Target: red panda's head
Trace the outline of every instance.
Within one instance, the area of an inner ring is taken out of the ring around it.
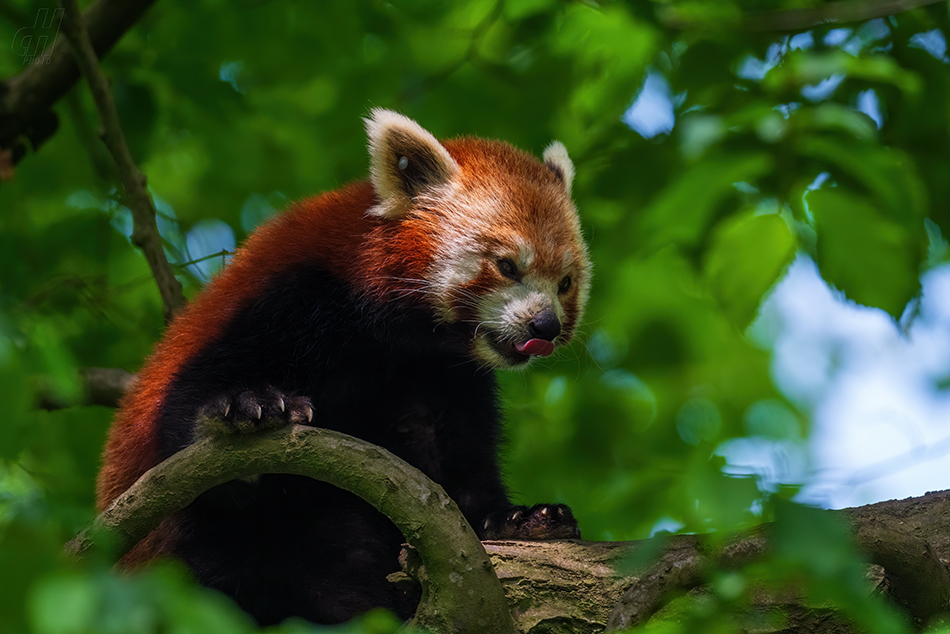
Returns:
[[[562,143],[554,142],[544,151],[543,162],[503,142],[469,138],[456,139],[442,143],[415,122],[389,110],[375,109],[366,121],[370,145],[372,182],[379,202],[368,212],[382,219],[390,237],[390,259],[402,258],[402,288],[413,283],[443,323],[468,325],[470,353],[480,362],[495,367],[523,367],[534,357],[548,355],[571,339],[581,318],[588,295],[591,267],[570,193],[574,167]]]

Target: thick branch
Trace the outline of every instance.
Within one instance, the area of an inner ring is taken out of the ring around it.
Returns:
[[[711,546],[704,536],[671,536],[661,555],[644,570],[625,572],[621,564],[635,556],[643,560],[643,549],[656,549],[650,541],[626,542],[485,542],[515,615],[521,633],[600,632],[609,623],[611,629],[631,627],[647,621],[672,598],[704,584],[711,569],[736,569],[760,559],[768,553],[770,524],[734,535],[725,547]],[[889,501],[842,511],[827,511],[842,516],[851,524],[856,544],[873,563],[868,568],[868,592],[879,592],[903,608],[919,627],[938,614],[946,614],[950,597],[950,533],[950,490],[909,499]],[[792,592],[781,595],[758,594],[753,600],[757,610],[780,615],[778,631],[814,634],[854,631],[829,608],[801,606],[802,597]]]
[[[950,493],[934,494],[927,509],[935,521],[924,523],[915,513],[919,499],[885,502],[856,509],[827,512],[842,515],[851,524],[855,542],[871,563],[881,567],[886,577],[886,594],[920,626],[939,614],[946,613],[950,603],[950,562],[945,531],[950,515]],[[677,536],[660,559],[624,593],[611,616],[607,631],[630,628],[647,620],[669,600],[674,593],[692,590],[704,582],[708,572],[714,568],[727,569],[740,567],[759,559],[768,552],[770,525],[766,524],[736,535],[731,543],[720,552],[708,553],[705,548],[706,540],[700,536]]]
[[[950,511],[947,507],[945,493],[925,496],[943,496],[943,506],[925,507],[928,514],[936,514],[936,518],[944,527],[943,533],[930,534],[919,521],[920,517],[913,512],[919,508],[919,499],[905,500],[898,513],[893,513],[897,503],[891,501],[847,511],[858,547],[876,564],[884,568],[891,580],[891,597],[919,624],[925,624],[933,615],[947,611],[950,603],[950,572],[948,568],[947,536],[946,529],[950,524]]]
[[[627,590],[616,606],[607,625],[607,631],[612,632],[631,628],[646,620],[675,592],[685,592],[702,584],[709,566],[709,560],[702,554],[700,539],[696,536],[687,535],[673,540],[660,559]]]
[[[513,632],[509,611],[499,607],[498,577],[517,620],[517,632],[600,632],[607,625],[628,626],[648,620],[673,594],[697,587],[705,578],[710,566],[737,568],[756,560],[767,552],[769,524],[736,535],[727,546],[709,548],[702,536],[673,536],[660,558],[645,570],[625,573],[619,563],[645,548],[654,548],[647,542],[485,542],[498,578],[494,576],[475,535],[442,490],[410,466],[380,448],[341,434],[307,427],[294,427],[274,432],[202,440],[150,471],[68,546],[69,553],[80,554],[92,543],[91,535],[105,536],[123,552],[149,532],[165,516],[183,507],[204,490],[229,480],[259,473],[292,473],[320,479],[358,494],[392,519],[419,553],[424,596],[416,620],[434,631]],[[950,598],[950,535],[950,491],[906,500],[885,502],[840,512],[852,525],[857,543],[875,564],[876,588],[900,604],[917,623],[925,623],[936,614],[945,612]],[[825,611],[819,614],[794,605],[796,597],[763,598],[763,608],[781,610],[801,626],[781,631],[828,632],[841,630]]]
[[[444,490],[410,465],[377,446],[343,434],[310,427],[294,426],[271,432],[206,438],[192,445],[150,470],[96,519],[92,527],[70,542],[66,551],[80,556],[94,541],[108,541],[124,552],[157,526],[164,517],[183,508],[205,490],[230,480],[265,473],[292,473],[327,482],[360,496],[391,519],[418,553],[424,567],[422,599],[413,623],[431,631],[476,634],[514,632],[514,625],[497,577],[478,538]]]
[[[669,547],[649,569],[634,573],[618,571],[618,563],[644,548],[653,548],[645,542],[485,542],[486,547],[517,619],[519,632],[602,631],[614,612],[612,626],[625,627],[648,620],[675,593],[693,589],[705,579],[705,564],[738,569],[767,553],[769,525],[735,535],[727,546],[706,553],[702,538],[691,536],[670,537]],[[877,588],[898,603],[918,624],[947,609],[950,594],[950,537],[945,528],[950,525],[950,491],[905,500],[889,501],[844,511],[828,511],[843,515],[850,522],[857,546],[869,557],[879,578]],[[120,370],[89,369],[82,371],[82,379],[98,404],[114,404],[124,387],[136,377]],[[132,529],[122,548],[130,546],[157,520],[151,519],[144,528]],[[801,631],[812,630],[816,619],[802,608]],[[245,472],[236,469],[223,479],[239,478]],[[143,508],[153,504],[146,496],[137,498]],[[277,461],[274,471],[285,472]],[[788,610],[795,606],[785,605],[781,609]]]
[[[42,51],[42,63],[29,64],[21,74],[0,83],[0,154],[5,150],[14,151],[13,163],[22,158],[22,151],[16,151],[21,137],[29,138],[34,150],[56,130],[56,119],[50,108],[79,80],[80,72],[66,41],[58,39],[51,51]],[[99,0],[88,7],[83,16],[94,50],[99,58],[103,57],[126,31],[138,21],[155,0]],[[24,21],[23,27],[30,27]]]
[[[839,24],[866,21],[900,13],[932,4],[936,4],[943,0],[844,0],[836,2],[830,2],[814,7],[757,13],[746,15],[740,18],[738,25],[742,28],[753,31],[767,31],[788,32],[806,30],[826,23]],[[680,29],[702,28],[707,25],[699,23],[679,13],[675,6],[663,9],[660,15],[664,24],[669,27]]]
[[[60,0],[65,12],[62,26],[63,32],[74,51],[76,60],[91,89],[103,130],[103,139],[114,159],[124,188],[134,224],[132,240],[143,252],[148,262],[161,294],[166,322],[170,321],[173,315],[184,303],[182,288],[165,256],[157,226],[155,208],[146,188],[146,177],[137,168],[126,143],[115,105],[110,93],[108,82],[99,65],[97,57],[75,0]]]

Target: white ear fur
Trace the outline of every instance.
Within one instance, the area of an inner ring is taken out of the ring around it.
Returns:
[[[414,196],[424,191],[449,182],[458,171],[458,165],[445,148],[434,136],[411,119],[388,109],[374,108],[365,122],[369,145],[371,181],[381,203],[369,211],[386,218],[396,218],[407,210]]]
[[[564,183],[567,193],[571,193],[572,182],[575,174],[574,166],[568,154],[566,147],[559,141],[554,141],[547,146],[543,153],[543,160],[550,169],[560,176]]]

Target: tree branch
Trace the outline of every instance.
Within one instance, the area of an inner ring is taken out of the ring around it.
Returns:
[[[63,32],[73,49],[78,64],[89,85],[98,110],[103,139],[115,161],[133,219],[132,241],[143,251],[159,289],[162,298],[165,321],[169,322],[184,303],[182,288],[166,258],[157,226],[155,208],[146,188],[146,176],[139,171],[132,158],[124,137],[116,108],[110,93],[108,82],[101,69],[78,7],[76,0],[60,0],[65,12],[62,26]]]
[[[950,546],[944,533],[950,513],[950,492],[927,494],[929,504],[921,504],[922,498],[884,502],[854,509],[827,512],[842,516],[850,523],[856,546],[867,556],[872,564],[884,570],[885,594],[905,611],[917,625],[924,625],[936,615],[946,613],[950,604]],[[616,631],[633,627],[644,622],[654,614],[676,593],[692,590],[705,582],[709,571],[714,568],[735,569],[758,560],[768,552],[770,524],[766,524],[736,535],[720,553],[708,553],[704,536],[677,536],[659,559],[623,594],[611,616],[606,631]]]
[[[57,127],[57,118],[50,108],[79,80],[80,72],[67,43],[58,39],[50,52],[42,51],[44,63],[28,65],[22,73],[0,83],[0,155],[11,155],[11,166],[22,158],[26,151],[24,140],[28,140],[34,151],[54,133]],[[103,57],[126,31],[138,21],[155,0],[99,0],[89,6],[83,15],[94,50],[99,58]],[[23,27],[30,27],[25,21]]]
[[[649,619],[670,597],[675,592],[685,592],[701,585],[710,566],[710,561],[701,551],[701,539],[691,534],[674,539],[657,562],[648,569],[624,594],[615,607],[607,624],[607,631],[611,632],[629,629]]]
[[[655,541],[611,542],[551,541],[547,542],[491,541],[484,543],[521,632],[600,631],[609,624],[613,628],[631,627],[650,618],[676,593],[692,590],[704,583],[711,565],[733,570],[758,560],[768,551],[770,525],[763,525],[735,535],[726,546],[709,551],[704,536],[670,536],[667,547],[645,571],[625,572],[620,564],[645,548],[655,549]],[[387,470],[386,461],[393,460],[399,473],[413,470],[415,480],[400,481],[387,473],[387,495],[410,491],[429,491],[427,498],[443,500],[443,490],[384,450],[341,434],[305,427],[267,434],[208,440],[185,451],[200,454],[194,459],[178,454],[151,471],[97,520],[92,531],[100,529],[118,537],[122,553],[150,531],[166,515],[184,506],[201,491],[228,480],[264,472],[295,473],[327,481],[354,492],[373,504],[373,493],[365,495],[344,481],[376,477],[374,469]],[[950,490],[905,500],[888,501],[843,511],[827,511],[842,516],[850,523],[856,544],[869,558],[876,589],[889,597],[920,625],[947,609],[950,598],[950,540],[945,533],[950,520]],[[797,605],[795,597],[762,598],[760,608],[782,611],[794,625],[783,632],[832,632],[841,624],[824,613]],[[427,525],[446,521],[456,527],[462,518],[449,512],[442,520],[423,505],[415,511],[403,498],[391,498],[387,507],[376,506],[398,525],[411,544],[418,545],[416,531]],[[90,399],[99,404],[113,404],[136,376],[120,370],[93,368],[80,371]],[[445,561],[456,554],[426,550],[421,571],[436,571],[442,581],[431,575],[427,585],[441,585],[453,568],[436,569],[428,560]],[[432,526],[431,539],[452,545],[459,539],[450,528]],[[360,446],[355,457],[335,456],[337,441],[317,440],[323,436],[346,439],[341,447]],[[91,542],[88,530],[70,543],[71,552],[82,552]],[[247,462],[248,451],[267,454]],[[370,452],[376,457],[367,461],[360,452]],[[401,521],[389,513],[403,513]]]
[[[950,574],[946,549],[938,553],[939,545],[921,535],[920,527],[912,517],[915,504],[893,516],[894,501],[877,504],[847,511],[857,546],[870,557],[871,562],[884,568],[891,580],[891,598],[907,612],[921,626],[935,615],[947,611],[950,603]],[[947,507],[943,516],[937,518],[947,526]],[[945,494],[928,494],[928,496],[942,495],[945,503],[948,498]],[[945,544],[947,539],[945,534],[940,540]]]
[[[796,31],[808,29],[825,23],[841,24],[853,22],[861,22],[893,15],[939,2],[942,0],[846,0],[825,4],[819,7],[796,9],[750,15],[743,19],[743,26],[749,30],[766,31]]]
[[[57,398],[55,392],[50,389],[49,381],[41,378],[37,387],[37,398],[39,407],[48,410],[54,410],[77,405],[98,405],[110,407],[116,407],[120,399],[131,387],[138,376],[121,369],[88,367],[79,369],[79,377],[84,393],[83,398],[78,402],[65,402]]]
[[[936,4],[943,0],[844,0],[836,2],[830,2],[814,7],[755,13],[742,16],[738,22],[738,27],[752,31],[767,31],[786,32],[806,30],[824,24],[841,24],[866,21],[900,13],[932,4]],[[681,13],[674,5],[658,9],[662,23],[670,28],[687,29],[708,27],[707,23],[700,23]]]
[[[497,577],[478,538],[444,490],[412,466],[379,447],[346,435],[313,427],[293,426],[270,432],[205,438],[181,451],[149,471],[96,519],[92,526],[67,544],[67,553],[79,557],[94,543],[111,543],[123,553],[154,529],[164,517],[181,509],[206,490],[233,479],[264,473],[290,473],[325,481],[360,496],[392,520],[415,549],[423,562],[422,599],[412,624],[440,633],[511,634],[515,628]]]
[[[498,578],[521,632],[574,632],[631,627],[652,617],[675,593],[694,589],[704,582],[711,565],[731,570],[753,562],[767,553],[769,524],[736,535],[726,547],[710,549],[704,536],[671,536],[666,549],[647,570],[626,573],[618,564],[654,544],[650,542],[512,541],[485,542],[484,549],[445,492],[406,463],[382,449],[346,435],[314,428],[297,426],[259,434],[204,439],[152,469],[67,546],[67,552],[79,556],[95,541],[115,544],[119,552],[127,551],[168,515],[185,506],[203,491],[229,480],[262,473],[292,473],[323,480],[361,496],[393,520],[421,558],[422,601],[415,622],[438,632],[514,632],[508,609],[501,607]],[[950,596],[950,540],[945,533],[950,511],[950,491],[899,501],[892,501],[830,513],[841,514],[851,523],[858,546],[870,557],[877,590],[892,598],[920,625],[946,610]],[[832,632],[843,626],[824,611],[796,605],[796,597],[762,597],[755,602],[760,609],[781,610],[795,626],[782,632]]]
[[[670,536],[660,555],[647,556],[658,547],[655,540],[628,542],[542,542],[494,541],[484,542],[514,612],[519,631],[528,633],[595,632],[633,627],[650,619],[673,597],[688,591],[700,592],[712,568],[736,569],[760,560],[768,552],[770,524],[734,535],[725,547],[712,546],[706,536]],[[868,593],[879,593],[896,602],[919,626],[947,611],[950,588],[946,577],[950,562],[950,541],[945,530],[950,520],[950,490],[904,500],[889,501],[842,511],[827,511],[851,522],[856,544],[873,563],[867,567]],[[802,605],[803,598],[792,590],[779,594],[756,593],[751,600],[755,613],[776,615],[776,630],[765,628],[761,620],[754,621],[759,632],[826,634],[855,631],[829,607]],[[647,568],[635,571],[629,569],[631,558],[653,560]]]

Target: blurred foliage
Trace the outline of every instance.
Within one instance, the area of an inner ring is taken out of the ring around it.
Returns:
[[[920,275],[946,258],[950,216],[950,84],[947,53],[948,9],[946,2],[862,23],[823,24],[790,32],[749,27],[780,26],[786,9],[835,7],[820,0],[665,0],[597,3],[538,0],[409,1],[161,0],[104,60],[133,152],[150,181],[167,250],[190,294],[220,266],[226,251],[285,203],[365,176],[367,159],[360,118],[374,105],[399,109],[442,137],[465,133],[500,138],[538,154],[553,137],[565,141],[577,166],[576,193],[597,274],[584,330],[572,349],[529,373],[504,376],[509,418],[508,480],[518,499],[572,504],[587,539],[637,539],[660,529],[720,533],[771,520],[777,521],[777,551],[767,563],[712,577],[711,594],[651,629],[682,632],[735,632],[752,582],[803,586],[809,599],[835,605],[868,632],[906,632],[908,626],[862,589],[863,573],[844,533],[817,513],[788,502],[797,489],[725,474],[716,448],[741,436],[802,443],[810,421],[778,392],[769,378],[770,353],[745,335],[763,298],[798,252],[815,259],[825,280],[856,302],[880,308],[897,320],[918,291]],[[79,632],[244,632],[254,628],[222,598],[194,587],[177,568],[160,567],[120,581],[99,561],[69,566],[58,559],[59,546],[93,516],[93,481],[110,411],[96,406],[37,412],[38,389],[68,400],[78,398],[77,366],[138,367],[162,331],[159,298],[142,255],[129,244],[130,222],[99,141],[90,96],[81,85],[57,106],[61,130],[0,189],[0,398],[6,412],[0,434],[0,631],[51,634]],[[0,42],[12,42],[46,1],[0,0]],[[374,615],[334,632],[390,632],[396,625],[386,616]],[[0,78],[22,71],[22,57],[0,54]],[[281,632],[317,631],[291,622]]]

